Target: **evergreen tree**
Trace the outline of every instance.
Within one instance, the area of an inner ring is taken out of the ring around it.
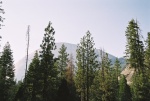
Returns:
[[[37,50],[34,57],[34,59],[33,57],[31,64],[30,62],[28,73],[27,71],[26,82],[26,88],[25,92],[26,91],[25,93],[27,93],[27,101],[39,101],[40,98],[41,100],[42,95],[41,97],[41,92],[40,92],[42,88],[41,87],[41,80],[40,80],[42,75],[41,74],[40,62]]]
[[[130,67],[135,69],[133,80],[133,83],[131,84],[132,88],[132,91],[133,101],[147,101],[146,98],[147,98],[147,94],[144,92],[149,92],[145,89],[149,89],[148,83],[148,79],[146,74],[146,70],[148,69],[145,68],[144,61],[144,50],[143,46],[144,47],[143,43],[140,39],[140,29],[136,21],[135,20],[131,20],[129,23],[129,24],[126,31],[127,42],[126,49],[126,54],[127,62],[129,63]],[[146,95],[143,95],[144,94]]]
[[[92,84],[93,80],[95,76],[96,69],[98,64],[97,59],[96,61],[97,55],[95,54],[94,43],[92,36],[91,38],[91,33],[88,31],[84,37],[82,38],[80,43],[77,47],[77,65],[78,69],[76,75],[76,84],[77,90],[80,95],[81,99],[81,101],[89,101],[90,96],[90,92],[89,91],[91,90],[89,90]]]
[[[147,77],[147,82],[149,89],[150,87],[150,32],[148,32],[148,36],[146,42],[145,56],[145,60],[146,72],[145,77]],[[150,97],[150,90],[148,94]]]
[[[77,95],[76,94],[76,89],[74,79],[74,75],[75,77],[74,72],[75,74],[74,69],[75,67],[73,59],[73,55],[71,54],[70,53],[70,57],[68,61],[68,65],[66,69],[65,77],[67,81],[68,89],[69,87],[70,97],[73,99],[70,101],[77,101],[78,99]]]
[[[143,47],[144,47],[143,43],[140,39],[140,29],[137,23],[133,18],[129,23],[129,24],[126,31],[127,44],[126,47],[126,56],[127,62],[130,66],[130,67],[135,69],[135,71],[139,73],[144,72],[145,68],[144,67],[144,51]]]
[[[91,97],[91,101],[117,101],[116,98],[117,95],[114,96],[114,94],[116,94],[115,90],[116,90],[116,84],[114,87],[114,77],[112,76],[111,63],[111,62],[108,57],[108,54],[104,52],[101,49],[100,53],[101,59],[100,65],[100,69],[97,71],[96,76],[94,79],[94,83],[93,83],[91,91],[92,95]]]
[[[134,74],[133,78],[133,82],[131,86],[132,88],[132,100],[135,101],[150,101],[150,96],[149,98],[150,94],[150,88],[149,90],[150,86],[146,75],[141,73],[142,74]]]
[[[41,64],[42,70],[41,69],[43,83],[42,88],[43,86],[42,91],[42,100],[45,101],[53,101],[55,99],[56,95],[57,85],[56,86],[57,82],[57,78],[58,72],[57,74],[57,69],[54,64],[55,64],[56,60],[54,57],[54,54],[52,54],[52,50],[55,50],[56,49],[54,36],[55,32],[53,26],[52,28],[51,23],[49,23],[47,27],[46,29],[45,27],[45,32],[43,40],[41,46],[40,56],[41,60]]]
[[[66,48],[64,44],[62,44],[62,45],[59,51],[57,52],[59,52],[58,59],[60,60],[57,61],[59,69],[59,71],[62,79],[63,78],[65,77],[65,71],[67,66],[68,60],[68,55],[70,55],[66,52],[67,46]]]
[[[132,101],[131,98],[132,98],[130,90],[130,88],[127,83],[127,81],[124,75],[122,75],[120,76],[119,87],[119,97],[118,95],[119,100],[117,101]]]
[[[146,74],[149,80],[150,83],[150,32],[148,32],[148,36],[146,42],[145,56],[145,61],[144,61],[146,68]]]
[[[108,54],[107,53],[103,53],[101,55],[102,57],[102,61],[100,67],[101,68],[100,73],[100,89],[102,93],[101,98],[102,101],[114,101],[115,96],[114,98],[113,94],[114,92],[113,91],[111,74],[112,73],[111,70],[110,65],[111,67],[111,62],[108,57]]]
[[[17,81],[19,82],[15,85],[16,87],[16,92],[14,93],[15,95],[14,99],[11,101],[26,101],[26,97],[25,99],[26,96],[24,94],[24,86],[22,81]]]
[[[0,99],[3,101],[12,101],[13,97],[14,97],[14,93],[12,91],[15,84],[14,77],[14,69],[13,58],[12,51],[10,47],[10,43],[9,45],[8,41],[4,47],[2,54],[0,58]]]
[[[68,83],[72,84],[73,82],[74,84],[74,69],[75,67],[73,59],[73,55],[71,54],[70,53],[70,58],[68,60],[67,66],[66,70],[65,77]]]
[[[111,78],[112,82],[112,86],[114,99],[116,101],[118,101],[119,87],[118,77],[120,76],[121,70],[121,65],[118,59],[117,57],[114,65],[112,69],[112,74],[111,72],[112,76],[112,80]]]

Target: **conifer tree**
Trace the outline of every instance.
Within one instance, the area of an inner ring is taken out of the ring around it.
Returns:
[[[61,78],[64,78],[65,77],[65,73],[68,61],[68,55],[70,55],[66,52],[67,46],[66,48],[64,44],[62,44],[62,45],[59,51],[57,52],[59,52],[58,59],[60,59],[56,62],[59,63],[56,65],[58,65]]]
[[[149,101],[150,99],[149,95],[150,97],[150,88],[149,90],[150,86],[146,75],[141,73],[142,74],[134,74],[133,78],[133,82],[131,86],[132,88],[132,101]]]
[[[118,101],[133,101],[131,100],[132,96],[130,90],[130,88],[127,83],[127,81],[124,75],[122,75],[120,76],[119,87],[119,94],[118,99],[119,97]]]
[[[73,59],[73,55],[71,54],[70,53],[70,58],[68,60],[67,66],[65,74],[65,77],[68,83],[72,84],[74,81],[74,69],[75,67]]]
[[[14,77],[14,69],[13,58],[12,51],[10,47],[10,44],[7,42],[3,49],[2,54],[0,58],[0,99],[3,101],[12,101],[13,97],[14,97],[14,93],[12,91],[12,86],[13,88],[15,84]]]
[[[150,32],[148,32],[148,36],[146,42],[145,56],[145,62],[144,60],[146,68],[146,73],[145,77],[147,77],[147,83],[149,88],[150,86]],[[148,94],[150,97],[150,90]]]
[[[96,61],[97,55],[95,54],[94,43],[93,38],[91,36],[91,32],[90,34],[89,30],[83,38],[81,38],[81,42],[80,43],[77,47],[77,65],[78,69],[76,75],[76,84],[77,90],[79,93],[82,101],[89,101],[90,96],[90,92],[89,91],[91,90],[89,90],[92,84],[93,80],[95,76],[96,69],[98,64],[97,59]]]
[[[57,69],[54,64],[55,64],[56,60],[54,57],[54,53],[53,55],[52,50],[55,50],[56,49],[54,36],[55,32],[53,26],[52,28],[50,21],[48,25],[46,29],[45,27],[45,32],[41,46],[40,57],[41,61],[41,65],[40,66],[42,67],[42,71],[41,69],[43,83],[42,88],[43,86],[42,91],[42,97],[43,101],[53,101],[55,99],[56,95],[56,91],[58,86],[56,85],[57,83],[57,78],[58,72],[57,74]]]
[[[149,31],[148,36],[146,42],[145,56],[145,62],[144,60],[145,64],[145,65],[148,69],[149,71],[150,69],[150,33]]]
[[[133,101],[147,101],[146,99],[147,94],[145,92],[147,92],[146,88],[147,89],[149,89],[148,83],[148,79],[146,74],[146,70],[147,70],[144,64],[144,50],[143,46],[144,47],[143,43],[140,38],[141,38],[140,31],[140,29],[136,21],[132,19],[129,23],[129,24],[126,31],[127,42],[126,49],[126,54],[127,62],[129,63],[130,67],[135,69],[134,75],[133,78],[133,83],[131,84]],[[144,90],[145,88],[145,91]],[[144,94],[146,95],[143,95]]]
[[[66,69],[65,77],[67,82],[70,94],[70,97],[73,99],[70,101],[77,101],[78,99],[78,97],[76,95],[76,90],[74,78],[75,74],[73,73],[75,73],[74,68],[75,70],[75,67],[73,59],[73,55],[71,54],[70,53],[70,57],[68,61],[68,65]]]
[[[114,94],[112,84],[111,72],[112,74],[111,70],[110,65],[111,67],[111,62],[109,58],[108,59],[108,54],[104,52],[100,55],[102,56],[102,61],[100,65],[101,70],[100,71],[100,75],[99,73],[100,77],[100,89],[102,93],[101,98],[102,101],[113,101],[114,99],[113,92]]]
[[[41,89],[41,80],[40,80],[42,75],[41,74],[40,62],[37,50],[34,57],[35,58],[33,58],[31,63],[30,63],[26,78],[26,88],[25,92],[26,91],[25,93],[27,93],[27,97],[26,97],[28,101],[37,101],[42,97],[41,95],[41,91],[40,93]]]
[[[130,66],[130,67],[135,69],[135,71],[139,73],[144,72],[144,51],[143,47],[144,47],[143,43],[140,38],[141,38],[140,31],[140,29],[137,23],[137,20],[136,22],[133,18],[129,23],[129,24],[126,31],[127,44],[126,47],[126,56],[127,62]]]
[[[91,101],[117,101],[116,98],[117,95],[113,96],[115,95],[114,94],[116,94],[116,90],[115,92],[116,86],[115,84],[114,86],[114,78],[112,74],[113,73],[111,69],[111,62],[108,57],[108,54],[101,50],[100,53],[101,58],[100,67],[96,74],[96,77],[94,78],[94,82],[92,86],[91,92],[92,94]]]
[[[118,59],[117,57],[113,68],[112,69],[112,88],[114,93],[113,93],[115,98],[113,99],[118,100],[119,88],[119,84],[118,77],[120,76],[121,70],[121,64]]]

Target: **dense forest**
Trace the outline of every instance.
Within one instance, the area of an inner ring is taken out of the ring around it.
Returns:
[[[150,101],[150,33],[148,33],[146,41],[142,42],[142,36],[140,32],[140,28],[136,20],[132,19],[129,22],[125,31],[126,41],[126,48],[125,53],[126,65],[130,68],[134,69],[134,73],[132,77],[132,81],[131,84],[127,84],[127,81],[125,76],[121,74],[121,67],[120,63],[116,57],[116,64],[112,65],[107,53],[102,50],[99,52],[101,61],[97,60],[98,56],[95,54],[94,41],[92,35],[89,30],[81,39],[77,47],[76,64],[74,64],[74,60],[72,54],[68,54],[66,51],[66,46],[62,45],[59,52],[59,55],[56,59],[52,51],[57,48],[55,44],[55,31],[50,21],[45,29],[45,31],[40,46],[41,50],[36,52],[31,62],[23,80],[16,82],[14,73],[15,67],[13,61],[13,56],[10,44],[7,42],[2,51],[0,55],[0,101]],[[3,21],[2,14],[0,17],[0,28]],[[4,9],[0,8],[0,13],[4,14]]]

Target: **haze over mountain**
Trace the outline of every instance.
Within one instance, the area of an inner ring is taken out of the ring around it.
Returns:
[[[56,43],[56,45],[57,49],[53,51],[52,51],[55,57],[58,57],[59,53],[58,52],[60,49],[63,43],[67,48],[67,50],[66,50],[68,54],[72,54],[74,59],[74,63],[76,60],[76,53],[77,45],[75,44],[67,43],[59,42],[61,43]],[[26,63],[26,56],[24,57],[15,64],[15,76],[17,80],[20,80],[24,78]],[[34,56],[35,51],[34,53],[33,51],[33,53],[29,54],[28,65],[30,64]],[[108,53],[109,60],[110,58],[112,62],[112,64],[114,64],[116,57]],[[119,58],[119,62],[120,61],[122,66],[124,66],[125,62],[125,59],[123,58]],[[98,56],[99,57],[97,58],[100,62],[100,56],[99,52],[100,54],[100,49],[96,49],[95,51]],[[39,51],[40,51],[40,49],[36,50]]]

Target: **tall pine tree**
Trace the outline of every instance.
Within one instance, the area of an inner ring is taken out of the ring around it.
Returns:
[[[3,101],[12,101],[13,97],[14,97],[14,93],[12,91],[12,86],[13,88],[15,84],[14,77],[14,69],[13,58],[12,51],[10,47],[10,43],[9,45],[8,41],[4,47],[2,54],[0,58],[0,99]]]
[[[133,19],[129,22],[129,24],[126,31],[127,44],[126,47],[126,54],[127,62],[129,63],[130,67],[135,69],[134,75],[132,81],[134,82],[131,84],[132,90],[132,97],[133,101],[149,101],[145,99],[147,99],[147,91],[148,93],[147,89],[149,89],[148,83],[148,79],[146,75],[146,69],[144,63],[144,50],[143,46],[144,47],[143,43],[140,38],[141,38],[140,29],[137,23],[138,22]]]
[[[147,70],[150,70],[150,32],[148,32],[148,36],[146,42],[145,56],[145,62],[144,60],[145,63],[146,68],[147,66]]]
[[[74,72],[75,68],[75,67],[73,59],[73,55],[71,53],[70,55],[70,59],[69,57],[68,63],[65,74],[65,78],[66,78],[69,90],[70,94],[70,96],[72,99],[72,101],[77,101],[78,99],[79,98],[75,95],[77,95],[76,92],[75,81],[74,80],[75,74],[75,70]]]
[[[61,78],[64,78],[65,77],[65,73],[68,61],[68,55],[69,55],[66,51],[67,48],[63,43],[59,51],[57,52],[59,52],[58,59],[57,63],[59,64],[57,64],[58,66]]]
[[[109,58],[108,59],[108,54],[104,52],[101,52],[101,56],[102,60],[100,66],[100,70],[99,74],[100,78],[100,87],[99,87],[102,93],[101,98],[102,101],[112,101],[116,98],[112,95],[114,94],[112,85],[112,81],[111,72],[112,74],[111,70],[110,65],[111,67],[111,62]]]
[[[111,62],[109,58],[108,59],[108,54],[101,50],[100,53],[100,57],[101,59],[100,64],[99,68],[100,67],[97,71],[96,76],[94,79],[94,80],[91,91],[92,95],[90,101],[117,101],[116,99],[117,93],[116,91],[117,85],[115,85],[116,82],[114,78],[115,75],[112,75],[113,72],[111,66]]]
[[[132,96],[130,91],[130,87],[127,83],[127,81],[124,75],[122,75],[120,76],[119,87],[119,92],[118,101],[133,101],[131,100]]]
[[[91,33],[88,31],[84,37],[82,38],[80,43],[77,47],[77,66],[78,68],[76,76],[76,83],[77,91],[79,92],[81,99],[81,101],[89,101],[90,97],[90,88],[92,84],[93,80],[94,79],[96,70],[98,66],[98,64],[97,59],[96,61],[97,55],[95,53],[94,42],[92,36],[91,38]]]
[[[40,46],[41,46],[40,56],[41,60],[41,64],[42,70],[41,69],[43,83],[42,88],[43,86],[42,91],[42,97],[43,101],[53,101],[55,99],[56,95],[57,85],[56,86],[57,82],[57,78],[58,72],[57,74],[57,69],[54,64],[55,64],[56,59],[55,61],[54,55],[51,51],[56,49],[55,42],[54,34],[55,34],[54,28],[52,27],[50,21],[48,25],[46,29],[45,27],[45,32],[42,43]]]
[[[130,67],[135,69],[135,71],[139,73],[144,72],[144,68],[145,70],[144,65],[144,47],[143,43],[140,38],[141,38],[140,29],[137,23],[137,20],[136,22],[133,18],[129,23],[129,24],[126,31],[126,40],[127,38],[126,53],[125,51],[126,55],[127,62],[130,66]]]
[[[42,85],[41,78],[42,77],[41,72],[42,68],[40,66],[40,62],[37,50],[34,57],[35,58],[33,58],[31,63],[30,63],[28,71],[26,77],[26,90],[25,90],[27,94],[26,100],[29,101],[39,101],[39,98],[40,100],[42,96],[41,95],[41,83]]]
[[[118,77],[120,76],[121,70],[121,65],[117,57],[114,65],[112,69],[111,67],[112,72],[111,70],[112,74],[111,72],[112,77],[111,81],[112,79],[112,86],[113,94],[114,98],[113,96],[114,100],[118,101],[119,89],[119,84]]]

